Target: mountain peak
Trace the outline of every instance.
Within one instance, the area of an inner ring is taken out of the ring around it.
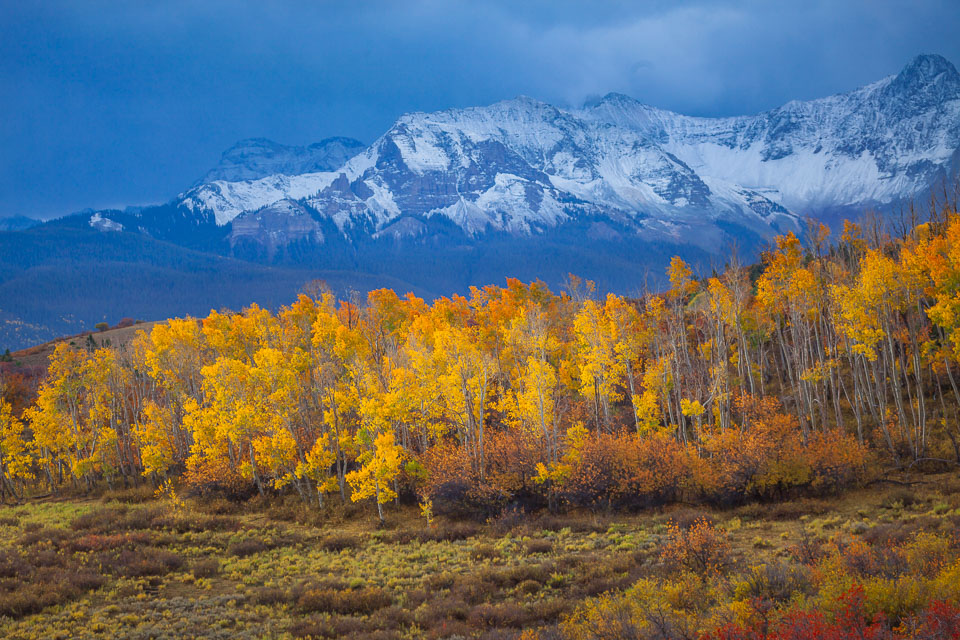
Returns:
[[[634,104],[639,102],[634,98],[625,94],[616,92],[609,92],[600,101],[600,103],[621,103]]]
[[[239,140],[226,150],[223,155],[227,155],[237,149],[253,147],[260,147],[275,148],[284,146],[279,143],[264,137],[252,137]]]
[[[955,78],[959,75],[954,65],[944,57],[938,54],[921,54],[912,59],[900,72],[897,77],[915,77],[923,80],[930,81],[934,79],[941,74],[945,73]]]
[[[927,90],[932,87],[938,87],[941,99],[943,90],[956,93],[960,98],[960,74],[952,63],[942,56],[934,54],[926,54],[915,57],[894,77],[891,85],[903,91],[914,92]]]
[[[333,137],[325,138],[319,142],[310,144],[308,149],[316,149],[327,148],[336,145],[352,149],[361,149],[366,146],[360,141],[352,138],[339,136],[335,136]]]
[[[257,137],[240,140],[224,152],[218,165],[207,174],[198,184],[213,182],[218,180],[233,181],[253,180],[280,173],[291,175],[335,170],[341,167],[344,163],[362,150],[364,146],[361,142],[350,138],[338,137],[327,138],[307,147],[289,146],[264,138]]]
[[[924,110],[937,107],[945,102],[960,99],[960,74],[951,62],[942,56],[934,54],[924,54],[914,58],[894,77],[884,91],[885,95],[894,101],[893,104],[907,104],[914,110]]]

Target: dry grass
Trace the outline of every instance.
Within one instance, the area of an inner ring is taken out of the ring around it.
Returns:
[[[827,537],[840,531],[880,546],[906,540],[918,531],[945,531],[960,524],[949,477],[934,477],[910,488],[910,496],[894,487],[876,486],[826,501],[800,500],[721,511],[674,508],[621,517],[614,514],[574,513],[561,516],[509,512],[484,524],[441,520],[428,527],[414,507],[390,511],[387,529],[377,528],[374,510],[314,509],[319,520],[298,516],[297,505],[256,500],[246,503],[190,500],[179,512],[156,500],[137,505],[120,492],[100,500],[45,502],[0,509],[0,616],[0,637],[68,637],[80,622],[101,637],[145,637],[143,629],[154,629],[158,635],[245,638],[292,636],[306,638],[468,637],[517,638],[522,628],[552,629],[584,600],[631,587],[639,580],[665,574],[660,552],[668,540],[670,522],[687,531],[701,518],[710,522],[729,541],[729,572],[745,576],[743,590],[774,603],[803,589],[808,576],[788,563],[812,564]],[[898,557],[866,559],[863,571],[897,571]]]

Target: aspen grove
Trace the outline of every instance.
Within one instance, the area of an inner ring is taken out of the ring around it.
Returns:
[[[432,302],[386,290],[373,291],[364,299],[338,300],[328,291],[302,296],[276,313],[257,307],[165,321],[123,346],[76,347],[59,342],[32,405],[18,415],[0,398],[0,485],[4,494],[19,498],[36,486],[88,488],[175,479],[199,493],[294,492],[310,503],[368,500],[382,521],[392,501],[418,501],[428,519],[435,514],[492,515],[511,505],[526,508],[639,508],[682,499],[728,504],[807,493],[827,493],[866,479],[869,469],[958,463],[960,447],[960,216],[947,211],[895,238],[847,222],[838,239],[820,224],[803,236],[782,235],[754,268],[731,262],[721,274],[701,279],[678,257],[669,264],[667,290],[633,299],[612,295],[599,299],[590,283],[573,278],[565,293],[555,294],[540,282],[489,286]]]

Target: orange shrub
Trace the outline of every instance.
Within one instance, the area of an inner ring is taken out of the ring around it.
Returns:
[[[705,518],[698,518],[687,529],[674,522],[669,524],[669,542],[662,548],[661,556],[665,564],[677,570],[685,569],[700,575],[722,573],[730,563],[730,546],[726,533],[715,527]]]
[[[740,502],[746,499],[773,499],[804,491],[819,493],[834,491],[859,479],[865,473],[866,451],[853,437],[834,431],[810,434],[805,440],[797,418],[783,412],[777,399],[745,396],[736,400],[736,413],[745,416],[740,424],[726,430],[706,434],[697,452],[690,451],[691,485],[693,491],[708,501],[724,504]]]
[[[420,459],[422,466],[429,471],[420,488],[421,497],[432,501],[434,514],[471,517],[491,515],[498,512],[511,502],[518,502],[528,506],[539,507],[544,505],[543,489],[534,480],[537,474],[537,463],[544,459],[544,453],[538,441],[528,434],[522,432],[489,430],[485,434],[481,469],[470,464],[472,459],[461,445],[449,442],[436,445],[425,452]]]
[[[673,438],[658,435],[642,438],[630,433],[591,435],[584,444],[580,459],[560,489],[561,498],[570,505],[587,507],[594,506],[625,508],[640,508],[667,503],[677,499],[688,472],[682,447]]]

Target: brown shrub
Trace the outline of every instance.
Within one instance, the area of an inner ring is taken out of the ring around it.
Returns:
[[[474,537],[480,532],[480,528],[472,522],[447,522],[436,523],[432,528],[413,531],[406,529],[393,532],[383,540],[395,544],[409,544],[414,541],[423,542],[454,542]]]
[[[240,513],[242,509],[239,503],[222,498],[211,498],[200,501],[200,509],[204,512],[211,515],[234,515]]]
[[[26,576],[32,570],[32,566],[18,553],[10,549],[4,549],[0,551],[0,578],[17,578],[21,576]]]
[[[532,528],[543,531],[551,531],[556,532],[568,527],[573,528],[572,523],[565,519],[549,513],[544,513],[528,523]]]
[[[497,516],[488,520],[490,531],[498,535],[505,535],[518,530],[526,524],[527,517],[524,511],[521,507],[514,505],[501,511]]]
[[[215,558],[204,558],[195,562],[192,567],[192,573],[197,578],[210,578],[219,574],[220,570],[220,562]]]
[[[849,573],[859,577],[880,577],[890,579],[895,579],[909,572],[910,568],[908,558],[904,549],[899,547],[881,546],[871,546],[861,539],[855,539],[848,543],[836,539],[834,543]]]
[[[264,587],[257,590],[253,597],[254,602],[258,604],[271,606],[284,604],[290,601],[290,596],[287,591],[277,588]]]
[[[866,473],[868,452],[855,438],[837,430],[813,433],[804,438],[796,417],[783,411],[779,401],[771,397],[738,396],[735,401],[737,411],[742,417],[738,427],[717,433],[703,443],[699,451],[689,450],[687,458],[690,471],[690,485],[702,499],[715,504],[730,505],[753,499],[763,500],[780,499],[801,493],[827,494],[859,481]]]
[[[66,568],[71,565],[71,561],[66,555],[50,549],[34,549],[29,552],[27,559],[34,567],[49,567]]]
[[[41,585],[27,585],[22,588],[11,592],[0,592],[0,617],[6,616],[16,619],[42,611],[43,609],[60,601],[59,594],[46,589]]]
[[[405,628],[411,626],[414,621],[414,617],[411,611],[404,607],[400,607],[395,605],[391,605],[374,612],[370,617],[370,621],[372,625],[379,629],[387,630]]]
[[[894,523],[879,523],[863,532],[862,539],[872,545],[883,545],[898,546],[904,543],[908,540],[913,537],[916,529],[912,526],[899,521]]]
[[[552,573],[556,571],[556,565],[550,561],[543,563],[527,563],[501,569],[490,568],[484,571],[477,572],[477,575],[490,582],[504,588],[511,588],[522,582],[530,580],[544,585],[549,579]]]
[[[808,498],[788,502],[778,503],[766,509],[766,516],[770,519],[783,521],[790,520],[796,520],[805,515],[821,515],[828,512],[830,508],[828,503],[821,500]]]
[[[429,575],[425,581],[425,586],[432,591],[437,591],[445,589],[450,589],[457,580],[457,576],[449,571],[444,571],[442,572]]]
[[[103,585],[107,581],[102,575],[90,570],[81,570],[74,572],[68,572],[64,577],[64,582],[74,589],[82,593],[88,591],[96,589]]]
[[[560,498],[570,505],[597,508],[616,507],[626,509],[638,509],[672,502],[679,496],[682,485],[689,472],[683,448],[672,438],[659,436],[639,438],[632,432],[625,431],[617,434],[594,434],[582,444],[581,458],[560,490]]]
[[[335,613],[346,615],[368,615],[377,610],[392,605],[392,598],[384,591],[377,587],[366,587],[361,589],[349,590],[319,589],[309,589],[300,596],[297,603],[299,610],[306,613],[319,612]]]
[[[491,544],[484,543],[476,546],[471,550],[471,558],[476,561],[486,559],[494,559],[500,557],[500,552]]]
[[[119,553],[117,570],[119,574],[130,577],[160,576],[180,568],[183,564],[183,558],[176,554],[165,550],[149,549],[140,549],[135,551],[125,550]]]
[[[541,490],[536,489],[532,480],[537,474],[537,465],[543,458],[542,443],[525,430],[497,430],[488,432],[483,439],[484,455],[484,468],[481,473],[469,464],[471,458],[460,445],[445,443],[433,447],[422,454],[420,462],[431,471],[420,487],[423,497],[431,499],[435,515],[469,518],[489,516],[499,512],[508,504],[514,503],[536,508],[546,504]]]
[[[470,611],[470,606],[461,599],[451,596],[445,596],[429,600],[425,607],[421,607],[415,611],[415,617],[419,625],[423,627],[442,627],[445,621],[465,621]]]
[[[139,486],[103,492],[102,500],[116,502],[128,505],[140,505],[154,498],[155,492],[155,488],[149,484],[143,484]]]
[[[540,591],[542,587],[541,583],[533,580],[527,580],[518,584],[516,588],[519,592],[529,595],[532,595]]]
[[[3,560],[8,570],[15,567],[18,572],[15,577],[6,579],[11,582],[0,588],[0,618],[6,616],[17,618],[40,612],[47,607],[66,602],[103,585],[105,580],[102,576],[89,570],[83,569],[75,564],[53,567],[41,567],[33,566],[24,559],[17,560],[7,557]]]
[[[342,534],[325,537],[319,544],[320,548],[327,551],[334,552],[338,552],[349,549],[356,549],[363,545],[361,541],[356,535]]]
[[[450,589],[450,596],[474,605],[492,597],[497,591],[497,585],[493,582],[489,580],[489,574],[482,572],[460,575]]]
[[[166,507],[157,505],[152,505],[129,510],[116,524],[116,528],[131,530],[159,528],[163,528],[168,520],[168,511]]]
[[[413,611],[436,595],[422,588],[407,589],[403,594],[403,605],[406,610]]]
[[[442,522],[434,528],[418,533],[416,537],[422,541],[442,541],[451,542],[463,540],[476,536],[479,532],[479,528],[476,524],[469,522]]]
[[[151,522],[151,527],[157,529],[167,529],[179,533],[213,531],[235,531],[239,529],[240,525],[239,521],[234,518],[226,516],[207,516],[192,514],[187,516],[179,516],[167,515],[154,518]]]
[[[230,544],[227,550],[227,554],[239,557],[245,557],[266,551],[270,548],[266,543],[261,540],[251,538],[247,538]]]
[[[633,582],[628,576],[619,577],[610,575],[593,575],[582,576],[574,585],[570,595],[577,597],[593,597],[609,591],[625,589]]]
[[[898,487],[888,492],[882,500],[880,506],[887,509],[897,506],[908,507],[921,502],[912,490],[906,487]]]
[[[94,509],[73,519],[70,526],[74,531],[87,531],[102,532],[115,531],[118,527],[118,523],[129,510],[126,506]]]
[[[746,577],[745,581],[747,594],[762,601],[771,601],[777,604],[787,603],[797,594],[809,594],[812,588],[810,577],[810,570],[805,566],[779,561],[754,568]]]
[[[530,620],[539,623],[552,623],[558,621],[573,609],[573,603],[557,598],[551,598],[553,599],[539,600],[528,605],[527,609]]]
[[[528,541],[525,546],[525,550],[527,554],[543,554],[550,553],[553,549],[553,541],[546,539],[533,539]]]
[[[476,629],[499,628],[507,627],[512,628],[522,628],[528,620],[528,614],[522,607],[514,603],[506,602],[507,603],[492,604],[486,603],[475,606],[468,615],[467,622]]]
[[[45,544],[50,544],[54,546],[60,546],[71,539],[72,535],[69,531],[59,528],[38,527],[27,529],[25,534],[20,538],[20,545],[25,546],[29,546]]]
[[[429,630],[426,636],[426,640],[435,640],[461,638],[469,638],[475,636],[475,630],[462,619],[458,618],[442,619],[437,618],[429,621]]]
[[[804,530],[798,543],[789,549],[790,555],[797,561],[805,565],[812,565],[819,561],[825,554],[822,543],[818,538]]]
[[[354,618],[334,617],[336,618],[311,618],[299,621],[292,625],[289,630],[293,637],[306,639],[333,638],[358,638],[367,631],[368,627],[364,621]]]

